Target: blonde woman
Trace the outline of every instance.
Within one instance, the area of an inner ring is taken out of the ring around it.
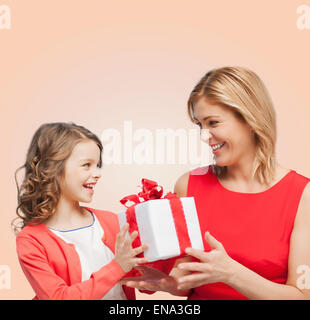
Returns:
[[[276,127],[275,112],[266,88],[258,76],[252,71],[238,67],[226,67],[209,71],[194,88],[188,101],[188,112],[191,120],[205,130],[209,136],[208,142],[213,150],[216,164],[202,170],[195,170],[180,177],[176,183],[175,190],[179,196],[194,196],[198,212],[202,235],[204,236],[204,251],[187,248],[188,257],[177,261],[169,277],[142,267],[144,274],[140,279],[128,279],[127,285],[141,289],[158,290],[166,291],[178,295],[187,295],[189,299],[310,299],[309,280],[310,260],[310,179],[280,165],[275,159]]]

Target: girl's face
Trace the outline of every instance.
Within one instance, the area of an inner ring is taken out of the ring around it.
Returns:
[[[85,202],[86,203],[91,202],[94,191],[93,189],[101,176],[99,165],[100,155],[100,149],[94,141],[90,140],[86,140],[76,144],[69,158],[66,160],[64,176],[60,181],[60,185],[62,196],[71,201]]]
[[[228,108],[218,104],[211,103],[205,98],[201,98],[194,104],[193,109],[194,116],[197,121],[197,124],[203,129],[208,129],[209,135],[209,145],[211,146],[218,166],[230,166],[240,164],[243,159],[249,160],[249,157],[253,157],[255,153],[255,142],[254,133],[249,125],[241,119],[236,116],[233,111]],[[214,147],[220,143],[220,148],[214,150]]]

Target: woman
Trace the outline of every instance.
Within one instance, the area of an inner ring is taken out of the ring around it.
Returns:
[[[258,76],[252,71],[238,67],[227,67],[209,71],[194,88],[188,101],[188,112],[191,119],[209,134],[209,144],[212,148],[216,164],[203,170],[195,170],[180,177],[175,186],[175,191],[180,196],[194,196],[197,208],[202,233],[205,238],[203,251],[190,248],[186,251],[189,257],[177,260],[173,271],[167,276],[144,267],[139,267],[144,274],[139,279],[129,279],[125,284],[139,289],[158,290],[166,291],[178,295],[187,295],[189,299],[310,299],[309,281],[302,281],[310,275],[300,274],[300,270],[310,270],[310,179],[280,165],[275,159],[276,125],[275,112],[266,88]]]

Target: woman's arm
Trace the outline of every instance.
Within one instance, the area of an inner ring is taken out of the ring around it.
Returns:
[[[180,283],[179,288],[189,288],[208,283],[212,283],[216,277],[250,299],[310,299],[310,231],[310,184],[308,183],[301,198],[292,233],[290,243],[290,251],[288,265],[288,278],[286,284],[279,284],[266,279],[232,259],[228,257],[223,247],[214,238],[206,237],[213,249],[210,253],[205,253],[190,249],[191,254],[202,259],[203,263],[189,263],[178,266],[184,269],[202,272],[179,279]],[[309,270],[304,274],[300,275],[298,272],[298,266],[302,266],[304,270]],[[300,277],[307,281],[302,286],[298,285]]]

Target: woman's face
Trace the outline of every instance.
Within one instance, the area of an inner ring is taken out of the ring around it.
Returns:
[[[69,158],[66,160],[64,176],[61,180],[60,185],[62,195],[69,201],[75,201],[87,203],[91,201],[94,191],[93,189],[101,176],[99,165],[100,157],[100,149],[94,141],[90,140],[86,140],[76,144]]]
[[[212,148],[215,158],[217,166],[225,166],[242,165],[243,160],[248,161],[254,157],[255,153],[255,142],[254,133],[249,125],[243,120],[235,115],[233,111],[227,107],[218,104],[212,103],[205,98],[201,98],[193,105],[193,112],[198,125],[203,129],[207,129],[209,133],[209,144]],[[220,144],[220,148],[214,151],[214,146]]]

